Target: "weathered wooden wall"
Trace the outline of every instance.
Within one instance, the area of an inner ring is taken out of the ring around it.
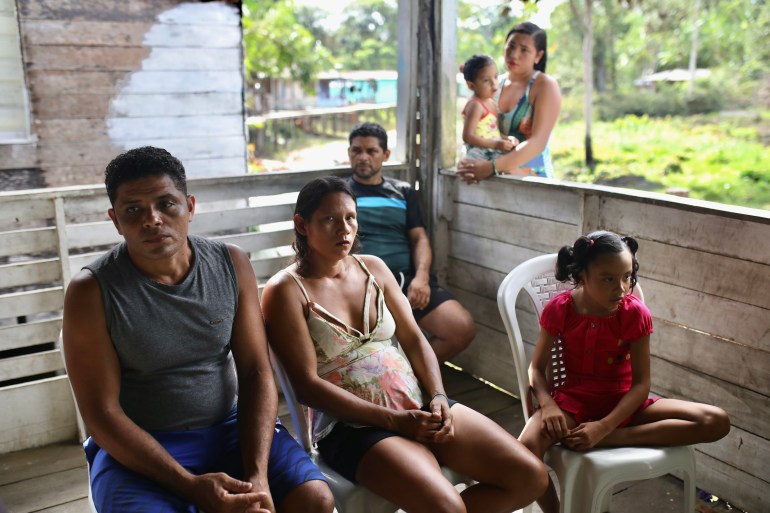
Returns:
[[[750,511],[770,511],[770,376],[770,245],[770,213],[620,189],[495,178],[474,186],[463,185],[453,175],[439,175],[442,202],[438,212],[448,228],[449,241],[435,241],[446,253],[443,270],[449,287],[475,316],[478,334],[473,344],[454,361],[466,370],[511,391],[517,390],[511,353],[496,303],[496,290],[509,271],[523,261],[537,255],[556,252],[563,244],[571,244],[581,233],[604,228],[639,239],[640,280],[656,326],[652,341],[652,390],[658,395],[715,404],[729,412],[733,426],[730,434],[720,442],[697,446],[698,486]],[[522,296],[519,306],[528,328],[522,330],[525,340],[534,345],[539,330],[532,308]]]
[[[0,169],[41,169],[47,186],[100,183],[105,164],[115,155],[127,149],[148,144],[165,147],[183,161],[190,177],[202,177],[245,174],[246,167],[240,14],[237,6],[221,2],[181,2],[174,0],[103,1],[17,0],[25,68],[31,101],[33,143],[0,146]]]
[[[109,205],[103,186],[76,187],[0,193],[0,282],[0,454],[67,440],[75,440],[78,432],[74,406],[58,345],[65,288],[72,275],[121,239],[106,215]],[[293,235],[292,216],[297,192],[310,179],[331,174],[348,174],[349,168],[339,168],[307,172],[266,173],[223,178],[191,180],[187,187],[197,200],[191,232],[235,244],[250,253],[254,272],[261,284],[289,262]],[[405,176],[404,166],[388,166],[388,173],[398,178]]]

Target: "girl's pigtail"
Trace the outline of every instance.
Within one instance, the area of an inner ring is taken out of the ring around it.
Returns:
[[[555,278],[559,281],[566,281],[570,279],[570,269],[574,261],[574,250],[572,246],[566,245],[559,250],[557,257],[555,273]]]
[[[633,255],[635,255],[638,249],[638,243],[635,238],[634,238],[630,236],[626,236],[621,238],[621,239],[628,247],[632,254]]]

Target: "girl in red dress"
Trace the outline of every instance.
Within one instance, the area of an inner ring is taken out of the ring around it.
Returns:
[[[540,320],[541,331],[529,369],[530,384],[540,407],[529,420],[519,438],[540,459],[549,447],[560,442],[573,450],[587,450],[593,447],[647,445],[682,445],[715,441],[725,436],[730,430],[729,418],[723,410],[713,406],[680,400],[650,398],[650,336],[653,331],[651,314],[642,301],[632,294],[637,281],[638,262],[636,258],[638,243],[633,237],[621,237],[608,231],[597,231],[577,239],[573,246],[565,246],[557,253],[556,280],[573,282],[576,287],[553,298],[545,307]],[[546,369],[554,342],[561,339],[566,371],[566,383],[551,391],[546,381]],[[554,485],[550,483],[548,491],[537,501],[544,513],[556,513],[560,509]]]

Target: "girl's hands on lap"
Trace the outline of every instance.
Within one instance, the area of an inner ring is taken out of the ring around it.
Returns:
[[[555,403],[549,403],[541,407],[540,412],[543,431],[551,438],[557,440],[561,440],[569,434],[568,422],[564,411]]]
[[[594,421],[581,424],[574,428],[562,439],[562,443],[571,449],[580,451],[592,449],[596,445],[613,430],[600,421]]]

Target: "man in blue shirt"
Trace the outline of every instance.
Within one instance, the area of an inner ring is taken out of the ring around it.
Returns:
[[[348,153],[353,174],[347,179],[357,198],[359,232],[363,253],[376,255],[384,260],[399,282],[408,298],[419,326],[431,335],[429,340],[439,361],[449,360],[468,346],[475,334],[475,324],[469,312],[447,291],[439,287],[435,276],[431,274],[432,252],[415,193],[409,183],[382,176],[382,165],[389,158],[390,152],[387,147],[387,134],[383,127],[374,123],[361,123],[350,132]]]

